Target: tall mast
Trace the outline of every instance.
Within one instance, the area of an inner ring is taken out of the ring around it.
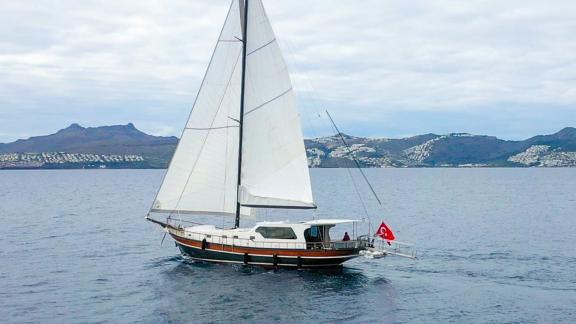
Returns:
[[[240,225],[240,213],[241,207],[239,197],[239,192],[241,184],[242,151],[243,137],[243,125],[244,113],[245,91],[246,67],[247,41],[248,12],[249,0],[241,0],[240,4],[244,3],[243,22],[242,41],[243,45],[242,56],[242,75],[241,88],[240,105],[239,128],[239,142],[238,161],[237,192],[236,216],[235,219],[235,228],[238,228]]]

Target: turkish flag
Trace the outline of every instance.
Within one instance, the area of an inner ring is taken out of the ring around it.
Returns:
[[[382,222],[375,235],[379,236],[380,237],[385,240],[390,241],[391,241],[395,240],[395,236],[392,230],[383,222]],[[390,243],[388,242],[387,243],[390,245]]]

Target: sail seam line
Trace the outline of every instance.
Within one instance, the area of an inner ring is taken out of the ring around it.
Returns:
[[[276,100],[290,92],[292,89],[292,87],[290,87],[290,88],[277,96],[271,99],[256,107],[252,109],[245,113],[245,115],[247,115],[255,111]]]
[[[276,41],[276,38],[273,39],[267,43],[255,49],[247,54],[247,56],[252,54],[266,47]]]
[[[222,129],[233,128],[237,128],[240,126],[236,125],[230,125],[228,126],[215,127],[205,128],[201,128],[187,127],[184,129],[191,130],[215,130]]]

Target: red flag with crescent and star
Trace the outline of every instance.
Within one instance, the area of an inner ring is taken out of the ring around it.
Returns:
[[[395,236],[392,230],[383,222],[382,222],[375,235],[376,235],[387,241],[391,241],[395,240]],[[389,244],[390,246],[390,242],[386,242]]]

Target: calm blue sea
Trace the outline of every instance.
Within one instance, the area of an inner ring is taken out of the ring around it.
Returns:
[[[143,220],[165,171],[159,170],[0,171],[0,323],[163,323],[244,322],[449,323],[575,323],[576,318],[576,169],[368,169],[367,173],[384,203],[379,208],[355,175],[373,223],[384,219],[395,231],[399,240],[415,243],[421,257],[415,261],[390,257],[378,260],[356,259],[346,264],[342,271],[318,272],[288,270],[272,271],[238,266],[191,263],[183,260],[168,237],[161,246],[162,233],[159,228]],[[320,209],[315,213],[265,214],[267,218],[301,220],[313,217],[365,218],[347,169],[314,169],[312,175],[315,196]]]

